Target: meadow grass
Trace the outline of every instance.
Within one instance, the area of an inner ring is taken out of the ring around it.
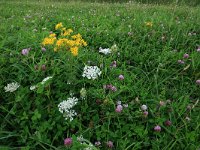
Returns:
[[[0,68],[0,124],[0,149],[70,149],[74,150],[85,149],[112,149],[119,150],[152,149],[179,149],[192,150],[199,149],[200,129],[199,131],[200,120],[199,115],[200,81],[200,6],[193,7],[172,3],[168,5],[164,5],[129,3],[103,3],[51,1],[0,1]],[[40,43],[48,36],[50,31],[59,34],[54,26],[60,22],[68,29],[73,29],[73,34],[80,33],[88,45],[79,49],[78,56],[73,56],[69,51],[63,50],[54,53],[54,46],[45,46]],[[58,109],[58,104],[70,97],[75,97],[79,99],[77,105],[73,107],[77,114],[72,121],[65,119]],[[84,65],[97,66],[101,69],[101,74],[97,79],[93,80],[82,77]],[[20,86],[15,92],[5,92],[4,87],[13,82],[19,82]],[[99,52],[99,48],[111,48],[116,44],[116,49],[111,54],[105,55]],[[73,144],[63,144],[65,138],[72,138]],[[54,77],[44,84],[40,82],[48,76]],[[37,90],[29,90],[32,85],[37,85]],[[101,142],[100,146],[93,147],[97,141]],[[21,50],[31,48],[27,54]],[[83,136],[82,143],[80,145],[80,136]],[[118,109],[120,105],[124,106],[122,110]],[[44,46],[47,51],[41,51]],[[141,106],[146,105],[147,109]]]

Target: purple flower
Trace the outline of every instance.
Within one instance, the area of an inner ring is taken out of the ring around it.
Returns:
[[[28,49],[24,49],[21,51],[22,55],[28,55],[29,51]]]
[[[117,88],[114,86],[112,86],[111,89],[113,92],[117,91]]]
[[[117,64],[116,61],[113,61],[110,66],[111,67],[115,68],[116,66],[117,68]]]
[[[165,125],[168,126],[172,125],[171,124],[171,122],[172,121],[169,120],[165,121]]]
[[[198,80],[196,80],[196,84],[199,85],[200,85],[200,79]]]
[[[107,145],[109,148],[113,148],[113,142],[111,141],[109,141],[108,140]]]
[[[124,76],[123,75],[119,75],[119,80],[124,80]]]
[[[96,141],[95,144],[96,146],[100,146],[101,144],[101,142],[100,141]]]
[[[117,105],[117,108],[114,110],[119,113],[123,110],[123,106],[121,105]]]
[[[41,68],[44,72],[46,69],[46,65],[43,64]]]
[[[179,65],[180,64],[184,64],[185,62],[182,60],[178,60]]]
[[[46,50],[46,48],[42,47],[41,49],[44,53]]]
[[[198,52],[200,52],[200,46],[198,46],[197,51]]]
[[[161,127],[158,125],[154,127],[154,131],[159,132],[161,131]]]
[[[108,89],[111,89],[113,87],[110,83],[109,85],[106,85],[107,90]]]
[[[72,144],[72,138],[66,138],[64,141],[64,145],[67,146],[73,145]]]
[[[183,58],[187,59],[188,57],[189,59],[189,54],[185,53],[183,56]]]
[[[148,111],[144,111],[143,113],[144,117],[147,117],[148,115]]]

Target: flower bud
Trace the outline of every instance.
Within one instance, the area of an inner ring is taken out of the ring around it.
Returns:
[[[154,127],[154,131],[159,132],[161,131],[161,127],[158,125]]]

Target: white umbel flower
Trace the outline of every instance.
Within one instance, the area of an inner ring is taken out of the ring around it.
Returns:
[[[111,53],[111,50],[108,48],[102,49],[100,46],[99,51],[99,53],[102,53],[106,55]]]
[[[84,71],[82,76],[85,77],[87,77],[89,79],[93,79],[93,80],[97,78],[99,77],[97,76],[100,76],[102,72],[100,70],[97,66],[87,66],[87,64],[84,68]]]
[[[38,87],[35,85],[34,85],[30,87],[30,90],[34,90]]]
[[[13,92],[17,90],[20,86],[17,82],[13,82],[9,84],[6,84],[8,85],[4,87],[5,92]]]
[[[147,110],[147,106],[146,105],[142,105],[141,108],[141,110],[146,111]]]
[[[66,120],[69,119],[71,120],[69,121],[72,121],[74,116],[78,115],[77,114],[73,109],[72,111],[72,107],[73,107],[78,103],[78,99],[74,97],[70,98],[67,98],[69,99],[63,101],[60,103],[59,103],[58,107],[60,112],[62,113]]]
[[[44,84],[50,79],[54,77],[50,76],[45,78],[44,78],[41,83],[42,84]]]

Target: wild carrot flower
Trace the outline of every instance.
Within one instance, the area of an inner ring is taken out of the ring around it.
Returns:
[[[45,84],[48,80],[54,78],[51,76],[44,78],[41,83],[41,84]]]
[[[89,79],[93,79],[93,80],[97,78],[99,77],[97,76],[100,76],[102,72],[100,70],[97,66],[87,66],[87,64],[84,68],[84,71],[82,76],[85,77],[87,77]]]
[[[13,82],[9,84],[6,84],[8,85],[4,87],[5,92],[13,92],[17,90],[20,86],[17,82]]]
[[[106,55],[111,53],[111,50],[108,48],[102,49],[100,46],[99,51],[99,53],[102,53]]]
[[[68,100],[64,100],[60,103],[59,103],[58,107],[60,112],[62,113],[66,120],[69,119],[71,120],[69,121],[72,121],[74,116],[78,115],[77,114],[73,109],[72,111],[72,107],[73,107],[78,103],[78,99],[74,97],[70,98],[66,99]]]
[[[31,86],[30,89],[31,91],[36,89],[38,87],[35,85]]]

